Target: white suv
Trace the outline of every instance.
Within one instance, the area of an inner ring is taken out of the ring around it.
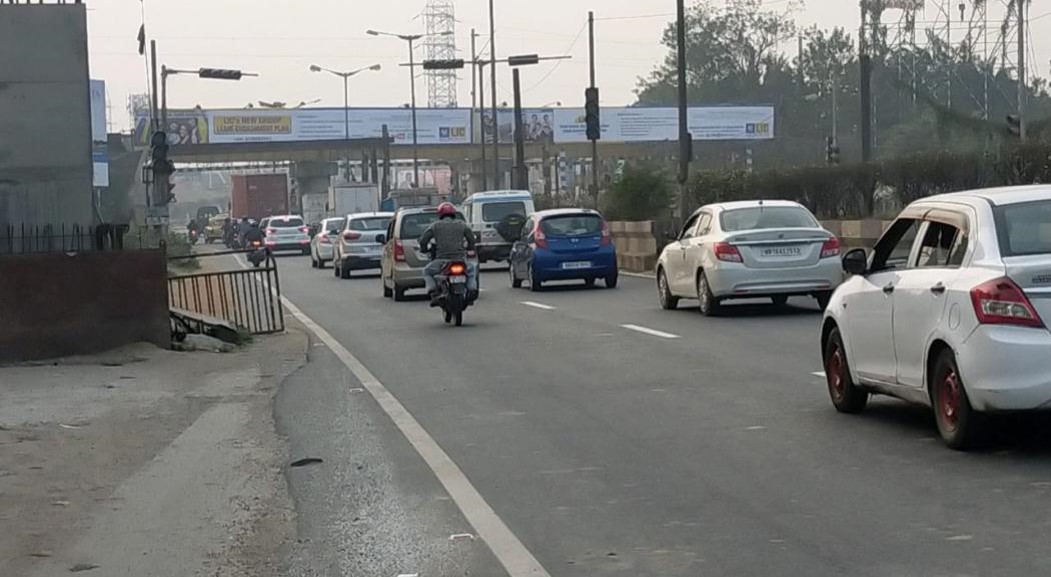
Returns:
[[[1051,333],[1043,319],[1051,319],[1051,186],[1033,186],[983,190],[941,195],[920,200],[908,206],[878,242],[868,260],[862,250],[851,251],[843,258],[844,270],[854,275],[836,290],[825,313],[821,342],[829,392],[836,409],[850,413],[863,411],[870,393],[886,394],[933,407],[939,432],[947,445],[962,450],[979,440],[985,413],[1050,409],[1051,405]]]

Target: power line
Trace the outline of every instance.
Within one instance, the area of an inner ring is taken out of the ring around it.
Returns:
[[[564,60],[558,60],[548,71],[548,72],[535,83],[523,91],[523,93],[529,92],[537,87],[550,77],[559,67]],[[587,22],[585,21],[571,44],[563,53],[568,54],[572,52],[587,26]]]

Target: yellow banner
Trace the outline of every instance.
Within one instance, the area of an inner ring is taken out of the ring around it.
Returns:
[[[213,133],[220,134],[263,135],[284,134],[291,134],[292,128],[291,116],[233,116],[215,115],[213,122]]]

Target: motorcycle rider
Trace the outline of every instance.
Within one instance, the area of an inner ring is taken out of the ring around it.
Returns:
[[[251,246],[252,243],[257,241],[262,244],[265,238],[263,231],[259,228],[259,224],[257,221],[251,220],[247,230],[244,234],[245,247]]]
[[[472,301],[478,297],[477,264],[467,261],[467,251],[475,251],[475,236],[469,225],[463,221],[458,219],[455,207],[450,202],[443,202],[437,208],[439,219],[430,225],[419,238],[419,246],[425,250],[432,241],[435,245],[434,259],[423,268],[423,276],[426,290],[431,297],[431,306],[438,306],[440,295],[435,277],[439,275],[448,261],[461,261],[467,264],[467,282],[468,298]]]

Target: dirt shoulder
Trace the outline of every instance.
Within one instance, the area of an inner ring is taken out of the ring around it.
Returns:
[[[274,551],[294,535],[293,513],[282,473],[285,460],[283,441],[274,432],[272,400],[284,379],[305,364],[307,339],[299,330],[262,338],[232,354],[177,353],[140,345],[101,355],[32,366],[0,367],[0,575],[51,576],[94,567],[90,574],[113,576],[184,575],[276,575]]]

